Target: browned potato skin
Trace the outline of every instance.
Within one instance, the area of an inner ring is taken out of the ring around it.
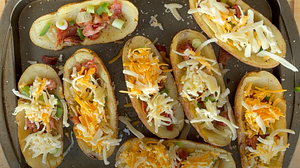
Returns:
[[[245,117],[244,119],[245,108],[241,105],[244,95],[243,96],[245,86],[249,86],[247,85],[251,82],[253,82],[253,87],[255,86],[262,87],[266,87],[266,86],[271,90],[277,90],[282,89],[282,87],[280,83],[275,76],[274,76],[270,73],[266,71],[254,71],[246,74],[241,80],[238,86],[235,97],[235,105],[234,105],[236,120],[237,120],[237,124],[239,127],[238,131],[237,129],[238,140],[238,144],[240,153],[241,161],[243,168],[247,168],[247,160],[245,148],[247,146],[246,143],[246,135],[243,133],[247,130],[245,130]],[[279,154],[280,155],[276,157],[272,159],[271,160],[270,167],[281,167],[284,157],[284,152]],[[281,109],[283,115],[286,115],[286,102],[284,99],[283,94],[281,91],[280,93],[276,93],[276,98],[282,98],[283,102],[282,100],[277,106]],[[280,117],[280,119],[276,121],[274,125],[274,129],[285,128],[286,128],[286,120],[284,117]],[[287,143],[287,133],[280,133],[279,136],[283,136],[284,138],[284,143]],[[257,79],[259,80],[254,80]]]
[[[218,40],[216,43],[225,50],[238,59],[248,65],[259,68],[271,68],[276,67],[280,63],[272,59],[266,60],[268,61],[263,60],[263,57],[260,57],[255,54],[251,53],[253,54],[249,57],[250,58],[244,57],[244,50],[240,51],[236,48],[228,44]],[[272,31],[275,37],[279,47],[282,53],[280,54],[276,54],[283,58],[284,58],[286,53],[286,44],[281,33],[277,28],[276,26],[272,24],[269,20],[260,13],[241,0],[227,0],[227,4],[233,5],[236,4],[240,6],[245,11],[249,10],[247,9],[252,9],[254,13],[254,21],[258,21],[263,20],[264,24],[271,28]],[[200,14],[194,13],[193,16],[196,21],[202,30],[206,33],[209,38],[216,38],[213,31],[211,29],[205,22],[202,17],[207,17],[198,15]],[[198,0],[189,0],[190,8],[196,8],[196,5],[195,5]],[[211,24],[216,24],[212,22],[211,20]]]
[[[36,45],[45,49],[52,50],[60,50],[68,46],[77,44],[71,44],[63,43],[55,48],[55,41],[54,43],[46,36],[48,35],[43,36],[39,36],[40,33],[44,26],[51,21],[53,28],[57,19],[62,18],[69,20],[76,19],[77,15],[81,8],[85,8],[89,5],[99,6],[99,4],[107,3],[111,5],[114,3],[114,0],[90,0],[76,3],[70,3],[62,6],[55,12],[50,13],[42,16],[35,20],[30,29],[29,33],[31,41]],[[80,45],[90,45],[102,43],[107,43],[122,39],[126,37],[126,36],[134,31],[138,23],[138,11],[136,7],[130,1],[124,0],[118,0],[122,7],[122,14],[124,17],[125,24],[121,30],[110,25],[105,28],[106,29],[101,30],[101,35],[95,40],[90,40],[86,37],[83,42],[80,43]],[[97,10],[97,8],[94,9]]]
[[[207,40],[205,36],[199,32],[188,29],[181,31],[175,35],[172,41],[170,49],[170,58],[177,88],[179,94],[180,92],[181,94],[183,85],[181,83],[181,77],[185,74],[185,70],[184,69],[180,69],[176,66],[183,61],[182,56],[180,56],[172,51],[173,50],[177,51],[178,46],[182,44],[184,44],[186,41],[191,40],[190,41],[196,38],[200,39],[202,43],[203,42]],[[224,146],[228,145],[231,141],[231,137],[224,138],[224,137],[206,129],[200,129],[200,124],[198,123],[192,123],[193,126],[204,140],[209,143],[218,146]],[[183,106],[185,114],[189,120],[189,121],[193,119],[194,118],[193,114],[196,114],[195,107],[186,99],[179,96],[180,101]],[[201,52],[202,55],[207,58],[211,59],[216,60],[216,58],[213,50],[211,45],[209,43],[209,45],[203,48]],[[222,92],[226,89],[225,84],[223,80],[223,76],[220,76],[216,74],[214,74],[220,87]],[[232,112],[231,106],[227,98],[227,103],[224,105],[227,107],[228,111],[230,110]],[[219,70],[219,68],[217,64],[213,66],[215,67],[214,68]],[[227,125],[226,127],[229,129]]]
[[[174,126],[172,131],[166,130],[168,129],[164,126],[159,127],[158,132],[158,133],[155,132],[154,123],[151,127],[146,120],[148,120],[147,115],[143,112],[142,107],[142,102],[138,99],[134,97],[130,97],[131,101],[132,104],[140,119],[149,131],[161,138],[165,138],[170,139],[174,138],[178,136],[183,126],[183,121],[181,124],[175,125]],[[151,48],[151,50],[155,55],[159,57],[159,58],[162,63],[162,57],[153,44],[150,40],[144,37],[140,36],[137,36],[127,41],[125,45],[124,44],[122,59],[123,59],[123,63],[128,62],[128,60],[127,56],[130,49],[134,49],[139,48],[145,44],[145,46]],[[176,100],[178,99],[177,92],[173,76],[169,73],[167,73],[168,76],[165,84],[167,89],[171,92],[168,94],[174,94],[177,96],[173,96],[172,99]],[[179,111],[181,112],[175,112],[175,116],[180,119],[184,119],[184,115],[182,110]],[[125,75],[125,76],[125,81],[129,80],[127,75]],[[169,88],[167,86],[168,84]],[[177,107],[180,108],[182,107]]]
[[[107,92],[108,96],[106,106],[106,114],[110,116],[110,124],[113,129],[115,134],[113,138],[117,138],[118,137],[117,132],[118,134],[118,124],[117,105],[114,93],[112,86],[111,79],[107,69],[104,64],[102,60],[100,59],[96,53],[89,49],[83,48],[82,48],[78,50],[66,61],[64,68],[64,78],[69,78],[72,72],[72,68],[79,62],[79,63],[83,63],[90,60],[95,59],[95,62],[93,62],[97,65],[98,71],[98,76],[104,80],[107,85]],[[83,140],[79,139],[77,139],[78,144],[81,149],[86,155],[92,159],[96,159],[103,160],[103,155],[95,152],[93,151],[92,150],[91,146],[88,146]],[[64,94],[65,98],[68,102],[75,99],[73,97],[70,93],[70,84],[66,82],[64,82]],[[115,148],[114,146],[111,146],[109,151],[107,151],[107,158],[112,154]],[[73,127],[73,132],[75,129],[75,124]]]
[[[219,162],[215,168],[236,168],[236,165],[231,153],[225,150],[215,146],[204,143],[201,143],[188,140],[173,139],[171,140],[164,140],[162,143],[162,144],[167,145],[168,143],[172,143],[176,144],[176,142],[180,142],[182,146],[180,147],[184,148],[188,148],[190,149],[201,150],[210,151],[219,152],[226,155],[226,159],[228,159],[228,161],[227,161],[224,159],[219,159],[218,162]],[[132,147],[133,146],[125,146],[126,142],[134,142],[140,140],[137,138],[133,138],[126,140],[120,147],[116,155],[116,161],[117,163],[120,159],[120,155],[123,151],[128,149]],[[141,140],[145,143],[150,141],[153,142],[153,141],[158,143],[159,139],[146,137]],[[117,167],[120,168],[127,166],[124,164],[120,165]]]
[[[63,154],[59,155],[61,156],[55,157],[51,154],[47,154],[47,160],[46,164],[42,164],[42,155],[39,156],[35,158],[32,158],[33,152],[29,150],[28,146],[24,152],[23,150],[25,146],[26,142],[24,139],[30,134],[30,130],[24,130],[25,122],[25,111],[21,111],[23,112],[19,112],[16,116],[16,120],[18,125],[18,136],[20,147],[21,150],[28,165],[29,165],[34,168],[38,168],[43,167],[48,168],[52,168],[56,167],[61,163],[63,159]],[[46,78],[54,80],[57,84],[57,86],[54,90],[54,94],[60,98],[61,99],[59,92],[59,88],[62,88],[62,83],[55,70],[49,66],[44,64],[34,64],[27,68],[22,75],[18,83],[18,88],[21,93],[21,89],[20,86],[21,85],[25,83],[28,84],[32,84],[36,77],[37,76],[41,78]],[[57,127],[57,130],[53,130],[54,134],[60,134],[62,138],[61,137],[62,146],[63,144],[63,127],[62,120],[56,121],[55,119],[55,123]],[[19,100],[18,103],[22,103],[22,100]]]

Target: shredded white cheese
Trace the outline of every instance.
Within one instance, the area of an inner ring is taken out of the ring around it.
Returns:
[[[164,4],[165,9],[166,8],[165,12],[171,12],[175,18],[179,21],[181,20],[184,21],[183,19],[178,12],[177,9],[181,9],[183,6],[181,4],[175,3],[171,3],[169,4]]]
[[[150,16],[150,21],[149,22],[150,26],[154,27],[158,27],[162,30],[164,30],[162,24],[158,22],[157,17],[158,15],[157,14],[153,16]]]

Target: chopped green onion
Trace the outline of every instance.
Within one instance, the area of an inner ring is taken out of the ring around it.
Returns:
[[[294,90],[296,92],[300,92],[300,87],[295,87]]]
[[[105,12],[108,13],[108,16],[112,16],[113,12],[112,14],[108,8],[105,8]]]
[[[192,45],[194,48],[198,48],[202,43],[200,39],[197,38],[192,40]]]
[[[75,20],[74,19],[69,22],[70,26],[73,26],[75,24]]]
[[[161,94],[165,93],[168,94],[169,92],[169,90],[165,88],[160,91]]]
[[[57,110],[55,115],[57,116],[55,117],[61,118],[63,113],[63,108],[59,107],[57,107]]]
[[[211,102],[215,102],[216,101],[214,96],[209,96],[205,97],[205,102],[204,100],[205,104],[209,99]]]
[[[28,98],[30,96],[29,89],[30,91],[30,87],[27,85],[25,85],[22,89],[21,91],[23,95],[27,96]]]
[[[223,3],[226,3],[226,0],[222,0],[219,2]]]
[[[88,5],[86,11],[89,13],[95,13],[94,8],[94,6],[90,5]]]
[[[119,19],[115,19],[112,24],[112,26],[113,26],[119,29],[123,29],[122,28],[125,22],[123,20]]]
[[[182,146],[181,142],[176,142],[176,146],[182,147]]]
[[[264,100],[269,100],[271,98],[269,96],[265,96]]]
[[[50,154],[54,154],[58,152],[58,148],[55,148],[54,150],[50,152]]]
[[[45,102],[44,99],[43,95],[41,94],[38,98],[39,101]]]
[[[264,51],[263,50],[262,46],[261,46],[259,51],[258,52]]]
[[[54,96],[57,100],[57,104],[55,105],[59,105],[61,102],[59,97],[55,95]]]
[[[231,22],[231,21],[227,22],[230,24],[232,28],[236,25]]]
[[[83,34],[81,29],[79,28],[78,27],[77,32],[81,40],[84,40],[85,36]]]
[[[44,36],[46,34],[50,27],[52,23],[50,22],[46,24],[42,30],[40,34],[40,36]]]
[[[201,103],[197,103],[197,107],[201,109],[202,107],[203,109],[203,107]]]
[[[96,11],[97,16],[98,15],[100,15],[107,10],[105,10],[109,4],[107,3],[103,3]]]

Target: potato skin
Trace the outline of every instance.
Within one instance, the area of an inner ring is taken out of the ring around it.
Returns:
[[[39,36],[41,31],[48,22],[52,23],[51,27],[49,31],[53,28],[55,28],[55,24],[58,19],[62,18],[68,21],[76,18],[78,13],[80,9],[85,8],[89,5],[98,6],[104,3],[113,4],[115,0],[91,0],[75,3],[71,3],[64,5],[57,10],[57,12],[53,12],[42,16],[35,20],[32,25],[29,32],[30,38],[32,42],[36,45],[45,49],[52,50],[60,50],[68,46],[73,45],[77,45],[74,43],[70,44],[64,43],[61,44],[55,48],[56,38],[55,34],[55,41],[51,40],[47,35]],[[110,25],[109,25],[104,29],[101,30],[101,35],[95,40],[90,40],[86,37],[79,45],[90,45],[102,43],[107,43],[115,41],[126,37],[126,36],[134,31],[137,25],[138,21],[138,11],[136,7],[129,1],[125,0],[117,0],[121,3],[122,9],[122,15],[124,16],[125,24],[121,30]],[[96,6],[95,10],[98,8]]]
[[[165,145],[171,143],[177,144],[176,143],[180,142],[182,148],[188,148],[197,150],[201,150],[218,152],[224,154],[223,156],[226,156],[226,159],[220,159],[220,164],[219,162],[218,168],[236,168],[236,165],[231,153],[225,150],[215,146],[204,143],[201,143],[188,140],[176,139],[174,139],[170,140],[165,140],[161,143]],[[123,151],[128,149],[132,147],[130,146],[126,146],[127,141],[128,142],[132,142],[131,144],[136,141],[140,141],[139,140],[138,138],[133,138],[126,140],[120,147],[116,155],[116,163],[119,162],[120,162],[120,155]],[[159,139],[147,137],[144,138],[140,140],[145,143],[150,141],[153,142],[157,142],[160,140]],[[127,166],[124,164],[122,164],[117,166],[120,168]]]
[[[244,56],[244,50],[240,51],[237,48],[218,40],[216,43],[225,50],[232,55],[241,61],[248,65],[259,68],[273,68],[280,64],[276,61],[272,59],[266,60],[268,61],[263,60],[263,57],[256,56],[258,55],[253,53],[252,54],[249,58],[248,58]],[[285,57],[286,51],[286,44],[282,35],[275,25],[274,25],[264,16],[259,12],[252,8],[247,4],[241,0],[227,0],[227,4],[233,5],[236,4],[240,6],[245,12],[249,9],[251,9],[254,13],[254,20],[257,21],[263,20],[264,24],[271,28],[279,47],[281,51],[281,53],[276,55],[278,55],[283,58]],[[195,13],[192,15],[202,30],[206,33],[209,38],[216,38],[215,34],[214,33],[210,27],[205,22],[202,18],[206,16],[200,16],[199,14]],[[196,2],[199,0],[189,0],[190,8],[196,8]],[[213,22],[210,23],[214,24]]]
[[[25,151],[23,151],[24,147],[25,147],[26,141],[24,140],[30,133],[30,131],[24,129],[25,124],[25,111],[21,111],[23,112],[19,112],[16,116],[16,120],[18,125],[18,136],[20,147],[21,150],[28,165],[29,165],[34,168],[41,168],[39,167],[52,168],[56,167],[62,162],[63,158],[62,152],[60,156],[56,157],[55,157],[51,154],[47,154],[47,160],[46,164],[42,164],[42,155],[39,156],[35,158],[31,158],[33,153],[27,147]],[[23,73],[18,83],[18,88],[21,93],[21,90],[20,85],[24,84],[24,83],[28,84],[32,84],[36,77],[37,76],[41,78],[45,78],[54,80],[56,82],[57,86],[54,90],[54,94],[60,98],[61,99],[59,92],[59,88],[62,88],[62,83],[55,70],[49,66],[44,64],[34,64],[30,66],[23,72]],[[57,127],[56,133],[61,135],[61,141],[63,146],[63,124],[62,120],[57,120],[59,121],[55,121],[55,123]],[[20,99],[17,104],[22,103]]]
[[[177,137],[182,129],[184,123],[183,122],[174,126],[172,131],[168,131],[166,127],[159,127],[158,132],[156,134],[155,129],[154,125],[150,126],[147,122],[148,119],[146,114],[143,112],[142,107],[142,102],[138,99],[134,97],[130,97],[131,101],[132,104],[134,108],[140,119],[147,128],[150,131],[157,136],[161,138],[173,139],[173,138]],[[143,45],[145,44],[147,48],[148,47],[152,49],[151,50],[155,55],[159,57],[160,61],[163,62],[163,60],[160,54],[152,42],[148,39],[142,36],[136,36],[131,39],[128,40],[124,46],[123,50],[123,54],[122,57],[123,63],[126,63],[128,60],[127,56],[130,49],[134,49],[139,48]],[[165,87],[170,91],[169,93],[170,97],[174,100],[178,100],[178,94],[176,88],[174,79],[171,73],[167,73],[167,78],[165,83]],[[184,117],[183,110],[181,106],[178,106],[176,111],[175,112],[175,116],[177,116],[178,120],[183,119],[184,119]],[[125,76],[125,81],[129,80],[127,75],[125,75]]]
[[[104,64],[102,60],[98,57],[96,53],[89,49],[83,48],[82,48],[78,50],[66,61],[64,68],[64,78],[70,79],[69,78],[72,72],[72,68],[78,63],[85,63],[86,61],[93,60],[94,58],[94,62],[97,66],[98,70],[98,76],[103,80],[104,80],[107,85],[107,102],[106,104],[107,108],[107,112],[110,117],[110,125],[113,130],[114,130],[114,134],[113,138],[117,138],[118,137],[117,132],[118,134],[118,124],[117,105],[114,93],[110,76],[107,69]],[[96,159],[103,160],[103,155],[100,154],[93,151],[92,152],[92,147],[87,145],[84,140],[78,139],[76,136],[78,144],[81,149],[86,155],[92,159]],[[64,95],[67,102],[74,101],[74,99],[70,91],[71,84],[64,82]],[[107,158],[112,154],[115,148],[115,146],[111,146],[109,150],[107,152]],[[75,129],[75,124],[73,127],[73,132]]]
[[[170,58],[175,79],[178,93],[181,93],[183,85],[181,83],[181,77],[185,74],[184,70],[177,67],[178,64],[183,61],[182,56],[179,55],[173,52],[173,50],[177,50],[178,46],[183,44],[189,40],[191,41],[196,38],[200,39],[202,43],[207,40],[205,36],[199,32],[188,29],[181,31],[175,35],[172,41],[170,49]],[[196,123],[192,123],[193,126],[204,140],[209,143],[218,146],[224,146],[228,145],[231,141],[231,137],[224,137],[211,131],[207,129],[201,129],[200,124]],[[179,96],[180,101],[183,106],[185,114],[190,121],[195,117],[192,115],[196,113],[195,108],[188,100],[183,98]],[[207,46],[203,48],[201,52],[205,57],[209,59],[216,60],[215,54],[213,49],[211,45],[207,45]],[[215,78],[216,77],[218,84],[221,88],[221,92],[225,91],[225,84],[222,76],[220,76],[214,73]],[[227,107],[228,113],[234,114],[233,113],[230,103],[227,97],[227,103],[223,106]],[[220,71],[219,67],[217,64],[212,67]]]
[[[247,160],[245,147],[247,146],[246,141],[246,135],[244,134],[245,130],[245,120],[244,116],[245,110],[242,105],[244,89],[249,83],[253,82],[253,86],[263,87],[267,87],[271,90],[278,90],[283,88],[280,83],[275,76],[270,73],[266,71],[254,71],[246,74],[241,80],[237,88],[235,99],[235,103],[234,107],[237,124],[240,128],[237,130],[238,138],[238,143],[241,160],[241,165],[242,163],[243,168],[247,168]],[[280,152],[278,157],[271,159],[270,167],[281,167],[284,157],[284,152]],[[276,98],[280,98],[284,100],[277,104],[284,116],[286,115],[286,102],[283,96],[283,92],[276,93]],[[286,128],[286,120],[284,117],[280,117],[280,119],[276,121],[274,125],[274,129]],[[287,133],[280,133],[279,136],[284,136],[284,143],[287,143]]]

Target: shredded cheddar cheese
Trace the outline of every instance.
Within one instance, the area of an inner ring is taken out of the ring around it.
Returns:
[[[157,141],[148,141],[144,142],[144,139],[137,139],[139,140],[128,141],[124,143],[126,149],[121,152],[119,157],[120,157],[115,166],[121,165],[126,168],[139,168],[146,167],[150,168],[161,167],[168,168],[185,167],[194,168],[192,167],[199,168],[197,167],[209,168],[213,167],[214,163],[219,159],[221,153],[213,151],[203,150],[197,150],[189,148],[180,148],[177,144],[173,143],[164,143],[163,140]],[[187,158],[180,158],[180,155],[178,153],[179,150],[184,150],[187,154]]]
[[[193,116],[191,123],[197,123],[202,124],[202,128],[205,128],[213,131],[225,137],[230,136],[233,140],[237,138],[236,132],[236,128],[238,128],[234,123],[234,121],[230,119],[229,120],[219,115],[221,111],[217,108],[223,107],[227,102],[226,97],[230,92],[228,88],[221,94],[221,89],[214,74],[217,75],[221,75],[221,72],[215,68],[213,66],[217,63],[216,60],[209,59],[201,55],[201,51],[197,49],[195,53],[192,49],[186,49],[183,54],[173,50],[176,54],[190,58],[177,64],[177,67],[185,73],[181,76],[181,80],[182,90],[180,96],[187,100],[195,108]],[[221,131],[216,128],[212,123],[212,121],[220,121],[224,123],[229,127],[231,131]],[[199,107],[198,101],[205,102],[205,107]],[[212,96],[214,100],[207,99]],[[201,46],[198,48],[202,48],[205,46]],[[203,43],[209,44],[205,41]]]
[[[164,68],[164,67],[169,65],[165,63],[162,63],[158,56],[154,55],[150,48],[138,48],[133,50],[129,50],[127,57],[128,61],[122,64],[125,68],[123,72],[127,77],[126,84],[129,91],[120,91],[123,93],[128,93],[129,95],[147,103],[147,107],[146,109],[147,113],[148,121],[147,121],[150,126],[154,125],[156,134],[158,133],[159,127],[166,126],[173,124],[178,124],[184,120],[177,120],[176,116],[174,116],[174,112],[176,105],[178,102],[165,93],[161,94],[160,92],[160,85],[166,81],[167,75],[166,73],[172,71]]]
[[[119,145],[120,139],[115,139],[114,137],[115,133],[110,125],[110,115],[106,111],[106,99],[108,94],[106,90],[107,84],[100,77],[96,78],[97,74],[97,70],[95,64],[91,63],[90,67],[82,66],[78,72],[75,66],[72,70],[72,74],[70,79],[62,79],[67,82],[72,84],[70,89],[74,99],[79,108],[73,111],[78,118],[80,123],[76,124],[74,132],[77,138],[82,140],[89,146],[91,146],[92,150],[97,153],[103,155],[104,162],[107,166],[109,163],[106,156],[106,152],[113,146]]]

